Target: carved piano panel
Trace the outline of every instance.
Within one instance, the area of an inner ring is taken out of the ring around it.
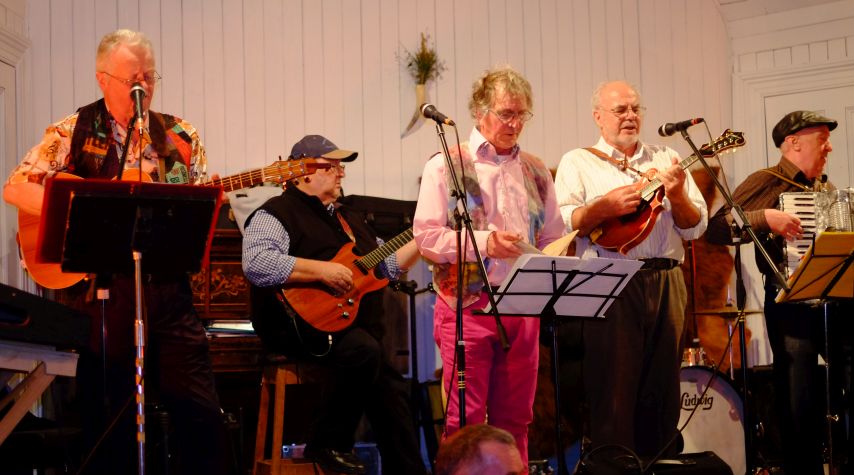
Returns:
[[[219,319],[249,319],[249,285],[244,276],[241,266],[241,245],[242,237],[236,224],[231,215],[231,207],[226,203],[221,207],[211,248],[209,264],[198,273],[192,276],[191,283],[194,295],[194,304],[202,320]]]

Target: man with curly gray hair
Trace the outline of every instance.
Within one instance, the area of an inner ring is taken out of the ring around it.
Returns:
[[[551,174],[539,158],[520,150],[518,139],[526,123],[533,117],[531,86],[521,74],[509,67],[488,71],[474,83],[469,107],[475,123],[467,142],[448,151],[457,176],[464,176],[465,191],[477,245],[485,259],[488,282],[483,282],[475,268],[473,245],[468,244],[464,255],[467,269],[463,289],[463,320],[466,367],[466,423],[486,423],[505,429],[513,435],[523,460],[527,463],[528,427],[533,418],[533,404],[538,364],[539,320],[534,318],[503,318],[511,348],[506,353],[499,344],[495,321],[491,318],[472,314],[487,305],[485,286],[498,286],[508,274],[515,260],[523,252],[517,243],[523,241],[540,249],[563,235],[564,229],[557,205]],[[450,435],[460,428],[459,397],[451,388],[455,375],[457,276],[456,268],[457,250],[453,216],[457,200],[450,195],[454,188],[445,157],[441,153],[433,156],[425,166],[413,228],[415,239],[423,256],[433,263],[433,279],[438,295],[434,313],[434,337],[442,352],[444,385],[449,395],[445,434]]]

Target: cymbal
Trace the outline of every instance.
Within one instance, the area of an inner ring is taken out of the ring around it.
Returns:
[[[713,309],[699,310],[694,312],[695,315],[707,315],[730,316],[736,316],[740,313],[736,307],[729,306],[727,307],[721,307]],[[750,314],[755,314],[762,313],[762,310],[752,309],[747,309],[743,312],[745,315]]]

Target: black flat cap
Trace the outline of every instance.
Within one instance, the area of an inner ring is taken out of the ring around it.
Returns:
[[[832,131],[838,126],[837,120],[833,120],[811,111],[794,111],[785,115],[775,126],[772,132],[772,137],[776,147],[779,148],[787,136],[791,135],[803,129],[810,127],[825,125]]]

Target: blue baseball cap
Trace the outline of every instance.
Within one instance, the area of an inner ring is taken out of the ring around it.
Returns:
[[[351,162],[357,158],[358,153],[352,151],[339,149],[336,145],[321,135],[306,135],[299,141],[293,145],[289,159],[314,158],[323,158],[331,160],[338,160],[344,162]]]

